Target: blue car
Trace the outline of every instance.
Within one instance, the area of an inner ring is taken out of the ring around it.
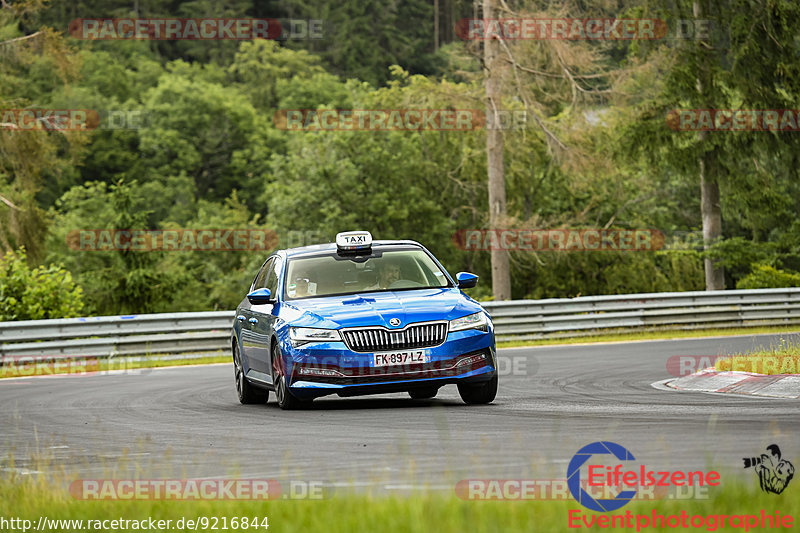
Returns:
[[[333,243],[276,251],[267,259],[256,276],[247,295],[236,310],[231,339],[237,393],[241,404],[264,403],[272,390],[281,409],[294,409],[324,395],[346,396],[406,392],[414,399],[433,398],[444,384],[456,384],[462,399],[469,404],[485,404],[494,401],[498,382],[494,328],[488,313],[461,290],[476,286],[478,276],[461,271],[454,281],[430,252],[415,241],[373,241],[369,232],[339,233]]]

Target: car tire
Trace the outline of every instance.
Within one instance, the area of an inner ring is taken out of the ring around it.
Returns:
[[[478,384],[458,384],[459,393],[463,401],[468,404],[486,404],[490,403],[495,399],[498,385],[498,377],[496,373],[489,381]]]
[[[272,365],[276,399],[279,407],[284,410],[291,410],[298,409],[301,405],[301,401],[291,393],[286,382],[282,359],[278,344],[274,342],[272,350]]]
[[[237,393],[240,403],[245,404],[251,404],[266,403],[268,400],[269,391],[258,388],[249,383],[244,374],[239,348],[238,344],[234,344],[233,351],[234,371]]]
[[[427,387],[423,388],[413,389],[408,391],[409,396],[413,399],[428,399],[433,398],[437,395],[438,391],[438,387]]]

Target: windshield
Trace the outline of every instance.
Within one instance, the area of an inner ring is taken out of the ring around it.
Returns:
[[[425,288],[442,288],[451,285],[447,277],[428,254],[419,249],[376,251],[370,256],[344,257],[335,254],[289,259],[285,285],[285,298],[289,299],[350,294],[360,292],[391,290],[403,290]]]

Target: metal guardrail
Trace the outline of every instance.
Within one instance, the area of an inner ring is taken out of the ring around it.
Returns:
[[[626,295],[592,296],[564,299],[529,300],[485,303],[484,306],[493,318],[498,340],[524,340],[595,335],[615,331],[681,330],[765,326],[800,325],[800,288],[632,294]]]
[[[483,302],[484,306],[493,318],[498,340],[523,340],[594,335],[617,331],[676,330],[686,329],[800,325],[800,288],[638,294],[497,302]],[[0,356],[99,357],[148,354],[228,351],[234,311],[174,313],[8,322],[0,322]]]
[[[233,311],[172,313],[6,322],[0,322],[0,356],[101,357],[166,353],[182,353],[225,350],[229,349],[230,330],[234,315]]]

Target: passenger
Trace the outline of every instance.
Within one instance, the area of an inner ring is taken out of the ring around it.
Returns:
[[[301,298],[316,295],[316,286],[317,284],[311,281],[307,272],[304,269],[294,273],[293,272],[294,278],[295,291],[294,298]]]
[[[310,282],[307,278],[295,278],[295,297],[300,298],[305,297],[312,296],[309,290],[309,286]]]

